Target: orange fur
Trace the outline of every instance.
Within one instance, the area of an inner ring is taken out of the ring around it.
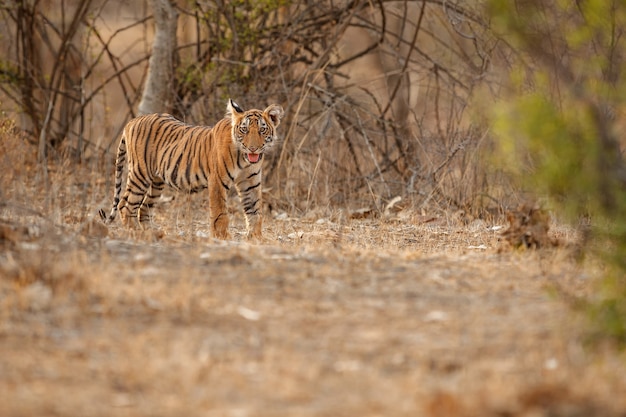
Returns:
[[[209,189],[209,212],[212,234],[218,238],[226,239],[230,237],[228,230],[229,219],[226,209],[227,192],[234,185],[239,194],[243,207],[249,237],[260,238],[262,228],[262,157],[276,139],[275,131],[283,114],[282,107],[274,104],[263,110],[243,110],[229,99],[226,116],[212,127],[188,125],[167,114],[152,114],[138,117],[132,120],[125,126],[118,150],[116,164],[116,181],[113,207],[108,217],[102,209],[99,214],[106,223],[112,222],[119,210],[122,222],[126,227],[143,226],[151,219],[151,207],[160,196],[165,185],[186,192],[195,192],[205,188]],[[122,195],[122,173],[127,159],[128,171],[125,190]]]

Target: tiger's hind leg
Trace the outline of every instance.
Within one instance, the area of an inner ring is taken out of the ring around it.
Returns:
[[[136,176],[133,172],[129,172],[126,187],[124,192],[117,207],[121,218],[122,223],[125,227],[133,229],[141,225],[139,221],[139,209],[146,199],[150,188],[150,184],[146,184]]]
[[[159,180],[154,180],[148,192],[145,196],[140,205],[138,209],[138,214],[139,224],[144,228],[152,222],[153,214],[153,210],[154,204],[160,197],[163,191],[164,187],[164,182]]]

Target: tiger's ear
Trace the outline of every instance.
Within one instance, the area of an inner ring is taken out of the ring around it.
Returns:
[[[234,119],[234,116],[239,115],[244,113],[244,110],[235,102],[231,99],[229,99],[227,107],[226,116],[227,117],[231,117],[229,118]]]
[[[273,104],[266,108],[264,112],[270,119],[274,127],[278,126],[284,114],[284,111],[281,105]]]

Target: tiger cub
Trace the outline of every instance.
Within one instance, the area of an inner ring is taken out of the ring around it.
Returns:
[[[209,213],[212,236],[225,240],[231,237],[228,231],[229,220],[226,208],[227,192],[234,186],[240,197],[246,221],[248,238],[260,238],[262,233],[262,162],[264,153],[276,142],[276,129],[284,113],[280,105],[272,104],[263,111],[254,109],[245,111],[233,101],[229,99],[225,117],[212,127],[187,125],[168,114],[152,114],[136,117],[125,126],[117,152],[114,201],[109,215],[102,209],[98,212],[105,223],[113,222],[119,210],[122,222],[127,227],[144,226],[150,221],[152,204],[160,197],[165,185],[184,192],[194,192],[209,188]],[[122,195],[122,175],[126,159],[128,170],[125,189]]]

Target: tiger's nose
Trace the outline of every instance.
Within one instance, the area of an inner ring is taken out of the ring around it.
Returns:
[[[260,148],[252,146],[248,148],[250,152],[254,153]]]

